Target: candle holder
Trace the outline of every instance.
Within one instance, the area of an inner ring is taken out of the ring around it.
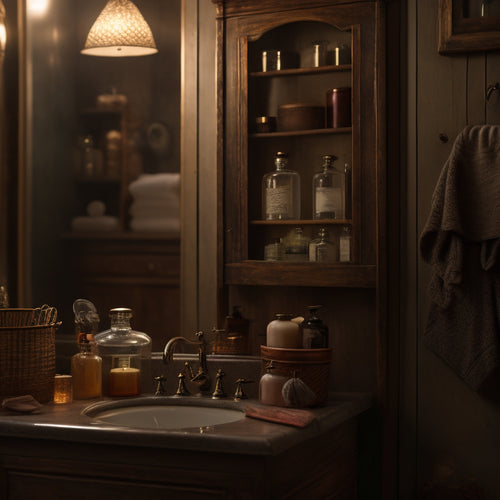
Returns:
[[[58,404],[71,403],[73,400],[73,392],[72,375],[55,375],[54,380],[54,403]]]

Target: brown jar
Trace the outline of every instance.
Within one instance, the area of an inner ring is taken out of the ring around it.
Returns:
[[[328,89],[326,96],[326,128],[351,127],[351,87],[344,87],[342,88]]]

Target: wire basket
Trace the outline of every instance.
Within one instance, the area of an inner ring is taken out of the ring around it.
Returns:
[[[0,309],[0,399],[7,397],[26,395],[31,395],[41,403],[51,402],[53,395],[55,368],[55,332],[61,323],[57,321],[57,309],[47,306],[39,308]]]

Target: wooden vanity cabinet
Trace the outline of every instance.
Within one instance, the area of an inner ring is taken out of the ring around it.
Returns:
[[[66,441],[4,437],[0,442],[0,498],[7,500],[30,500],[34,499],[53,500],[69,499],[76,500],[107,500],[111,499],[132,500],[143,498],[150,500],[170,498],[187,500],[228,499],[317,499],[354,500],[357,480],[356,469],[357,458],[354,452],[356,436],[356,419],[351,419],[328,433],[291,448],[277,455],[249,455],[233,453],[229,449],[222,453],[168,449],[151,446],[137,446],[110,444],[83,443]]]

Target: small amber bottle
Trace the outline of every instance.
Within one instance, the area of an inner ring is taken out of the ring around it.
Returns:
[[[80,352],[74,355],[71,360],[71,371],[73,382],[73,399],[88,399],[100,397],[102,392],[102,360],[100,356],[92,352],[91,343],[87,340],[86,336],[81,336],[79,343]]]

